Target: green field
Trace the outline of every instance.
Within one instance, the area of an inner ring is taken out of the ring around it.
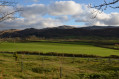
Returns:
[[[54,56],[43,56],[39,54],[38,55],[22,54],[13,53],[9,54],[5,53],[0,53],[0,79],[119,79],[119,59],[107,58],[92,58],[88,57],[86,58],[74,57]],[[9,42],[1,42],[0,45],[0,51],[2,52],[6,52],[27,51],[34,52],[34,51],[46,53],[51,52],[61,53],[76,54],[85,54],[102,56],[117,55],[119,55],[119,50],[112,49],[108,48],[103,48],[103,46],[105,46],[106,45],[107,47],[111,45],[114,46],[113,44],[108,45],[100,43],[89,42],[79,41],[36,41],[32,42],[28,41],[29,42],[15,42],[17,43]],[[99,45],[100,44],[102,47],[99,47],[95,45]]]
[[[88,54],[102,56],[117,55],[119,55],[119,51],[117,50],[105,48],[99,47],[97,47],[90,43],[80,42],[51,42],[45,41],[41,41],[39,42],[19,42],[15,43],[7,42],[0,43],[0,51],[7,51],[11,52],[20,51],[32,51],[30,52],[34,51],[46,53],[49,52],[65,53],[78,54]]]

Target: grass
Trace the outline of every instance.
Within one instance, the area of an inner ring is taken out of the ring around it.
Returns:
[[[0,51],[10,51],[8,52],[12,51],[10,52],[21,51],[32,51],[30,52],[34,51],[43,52],[45,53],[50,52],[65,53],[82,54],[88,54],[102,56],[117,55],[119,55],[119,51],[117,50],[105,48],[99,47],[97,47],[90,43],[78,42],[52,42],[43,41],[39,42],[19,42],[15,43],[9,42],[4,42],[0,44]]]
[[[27,55],[17,54],[18,58],[18,61],[16,61],[15,56],[12,54],[0,53],[0,79],[61,79],[60,76],[61,75],[62,75],[62,79],[119,79],[119,61],[118,59],[106,58],[86,58],[70,57],[52,56],[31,55]],[[115,55],[119,55],[119,51],[114,49],[105,48],[101,47],[97,47],[95,44],[97,43],[84,42],[76,41],[52,41],[38,41],[36,42],[19,42],[15,43],[11,42],[6,42],[0,43],[0,51],[7,51],[11,52],[20,51],[31,51],[29,52],[35,51],[47,53],[48,52],[66,53],[77,54],[87,54],[103,56]],[[60,73],[60,69],[61,67],[61,71]],[[102,42],[101,45],[103,45]],[[111,45],[113,45],[112,42]],[[108,46],[111,44],[107,45]]]
[[[48,56],[32,55],[17,55],[19,56],[19,60],[17,61],[15,61],[15,59],[12,54],[0,54],[0,77],[2,77],[4,79],[61,79],[60,76],[60,66],[62,69],[62,79],[118,79],[119,77],[119,61],[114,59],[102,59],[86,58],[82,58],[60,57],[56,57],[52,56],[46,57]],[[23,61],[23,70],[21,73],[21,61]]]

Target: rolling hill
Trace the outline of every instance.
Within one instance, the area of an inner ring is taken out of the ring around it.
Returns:
[[[5,38],[12,37],[12,38],[17,37],[25,38],[30,36],[34,36],[33,35],[37,37],[52,38],[82,38],[86,39],[83,37],[88,37],[103,38],[109,38],[107,39],[113,38],[111,39],[119,38],[119,27],[115,27],[107,26],[108,27],[103,26],[105,27],[101,26],[102,27],[97,26],[85,27],[79,28],[67,26],[58,26],[60,27],[55,28],[57,27],[53,28],[47,28],[41,29],[29,28],[22,30],[17,30],[13,29],[15,30],[4,31],[0,32],[0,36],[1,38]]]

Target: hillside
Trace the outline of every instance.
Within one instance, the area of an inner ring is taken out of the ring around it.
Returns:
[[[68,38],[66,37],[71,38],[69,37],[74,38],[80,38],[89,37],[93,37],[100,38],[98,37],[103,38],[112,38],[116,39],[114,38],[119,38],[119,27],[110,27],[104,28],[106,27],[101,27],[99,28],[98,26],[97,30],[95,25],[95,30],[93,26],[91,30],[91,27],[79,28],[71,28],[67,26],[66,27],[65,29],[63,26],[61,30],[61,26],[58,28],[54,28],[38,29],[30,28],[22,30],[15,30],[11,32],[12,31],[4,31],[0,33],[0,37],[2,38],[9,37],[14,37],[12,38],[17,37],[23,37],[21,38],[26,37],[33,36],[33,35],[38,37],[51,38]]]

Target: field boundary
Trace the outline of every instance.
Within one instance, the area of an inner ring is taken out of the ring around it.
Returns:
[[[10,52],[6,51],[4,52],[0,52],[1,53],[14,54],[19,54],[32,55],[36,55],[49,56],[57,56],[70,57],[76,57],[89,58],[112,58],[119,59],[119,56],[117,55],[104,56],[100,56],[88,54],[74,54],[62,53],[50,52],[46,53],[40,52],[36,52],[24,51]]]

